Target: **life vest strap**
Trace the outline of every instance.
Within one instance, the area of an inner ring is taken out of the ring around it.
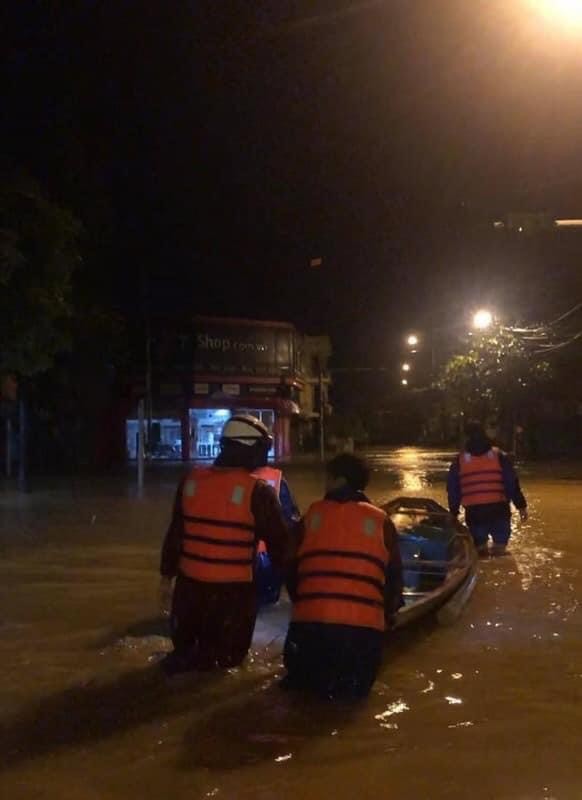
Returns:
[[[347,579],[368,584],[377,589],[383,598],[384,587],[384,583],[377,579],[367,576],[356,574],[349,572],[329,570],[314,570],[312,571],[300,572],[298,576],[299,588],[302,580],[317,577],[325,577]]]
[[[381,559],[371,555],[354,551],[325,549],[321,549],[319,550],[309,550],[301,554],[298,559],[298,563],[300,563],[306,559],[315,557],[328,556],[344,558],[349,558],[363,560],[372,563],[380,569],[383,575],[385,570],[385,564]]]
[[[243,542],[239,540],[216,539],[212,537],[185,533],[183,535],[183,539],[191,541],[196,541],[220,547],[228,546],[242,548],[248,548],[253,546],[254,542],[250,541]]]
[[[472,491],[463,491],[463,498],[469,498],[476,495],[493,495],[497,496],[501,494],[505,497],[504,493],[500,491],[500,487],[494,488],[487,488],[483,487]]]
[[[235,559],[212,557],[208,557],[199,555],[195,555],[187,552],[182,549],[181,556],[189,560],[212,564],[220,564],[238,566],[246,566],[254,564],[254,558],[242,559]]]
[[[346,601],[352,603],[358,603],[372,607],[384,609],[384,602],[349,594],[332,592],[310,592],[312,593],[298,594],[295,602],[298,603],[305,601],[324,599],[327,600],[333,600]]]
[[[463,488],[472,486],[476,485],[489,484],[494,483],[503,485],[503,479],[501,474],[493,473],[487,473],[488,477],[483,476],[479,478],[474,478],[472,475],[462,479],[461,483]]]
[[[218,527],[226,527],[241,530],[255,532],[255,526],[244,523],[232,521],[227,521],[219,519],[214,519],[196,516],[183,515],[182,516],[184,521],[189,523],[200,524]]]
[[[462,472],[461,476],[461,480],[470,480],[474,478],[479,477],[486,475],[502,475],[502,470],[495,465],[483,470]]]

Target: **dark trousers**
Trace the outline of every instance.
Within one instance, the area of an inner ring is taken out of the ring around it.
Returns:
[[[501,516],[489,521],[473,522],[468,525],[476,547],[483,547],[487,545],[489,536],[491,536],[495,545],[507,545],[511,535],[511,519],[507,516]]]
[[[511,511],[508,503],[498,503],[496,504],[485,504],[468,508],[466,512],[466,523],[472,535],[476,547],[486,546],[490,535],[495,545],[507,545],[511,534]]]
[[[285,643],[284,662],[287,672],[286,685],[290,688],[311,690],[324,697],[353,698],[365,697],[369,693],[381,664],[384,641],[384,633],[369,628],[321,623],[291,623]]]
[[[228,668],[240,665],[246,656],[251,643],[257,614],[257,594],[255,585],[238,583],[215,584],[195,581],[178,575],[174,591],[170,621],[172,638],[176,658],[180,659],[185,669],[210,670],[217,667]]]

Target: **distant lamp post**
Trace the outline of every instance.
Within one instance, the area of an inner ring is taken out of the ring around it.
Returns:
[[[404,387],[408,386],[409,381],[405,378],[401,380],[401,385]]]
[[[487,330],[491,326],[493,322],[493,316],[492,312],[486,309],[480,309],[474,314],[472,322],[473,322],[473,326],[476,330],[483,331]]]
[[[414,347],[418,346],[419,342],[419,337],[415,334],[411,334],[407,336],[406,342],[409,347]]]
[[[411,365],[408,363],[403,363],[401,367],[401,370],[404,372],[410,372],[411,368]]]

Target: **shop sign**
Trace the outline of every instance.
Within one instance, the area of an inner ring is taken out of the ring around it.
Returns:
[[[297,352],[296,333],[293,328],[279,325],[242,324],[234,320],[205,320],[193,320],[192,330],[165,334],[167,338],[160,337],[153,360],[175,368],[190,369],[197,375],[215,375],[221,382],[231,376],[234,380],[241,375],[273,378],[277,381],[283,373],[292,373],[297,367]]]
[[[240,384],[223,384],[222,387],[223,394],[236,396],[240,395]]]
[[[209,383],[194,383],[194,395],[209,395]]]

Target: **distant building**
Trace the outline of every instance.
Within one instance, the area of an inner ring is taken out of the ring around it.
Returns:
[[[288,323],[227,318],[195,317],[183,323],[157,321],[152,324],[151,365],[149,371],[144,367],[128,381],[125,432],[127,457],[136,458],[138,439],[138,403],[142,397],[145,402],[149,433],[149,453],[152,458],[192,460],[214,458],[218,453],[222,426],[233,413],[251,413],[262,420],[274,436],[272,457],[278,460],[289,459],[294,448],[311,438],[319,416],[319,386],[323,387],[323,404],[328,405],[329,378],[328,365],[331,349],[329,337],[306,337]]]

